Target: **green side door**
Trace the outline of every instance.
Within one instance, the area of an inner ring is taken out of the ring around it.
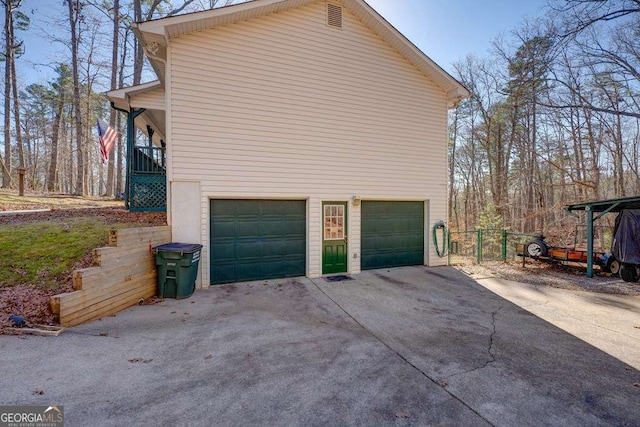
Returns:
[[[210,200],[210,245],[211,249],[210,264],[210,281],[212,285],[227,283],[288,277],[304,276],[306,272],[306,200]]]
[[[347,231],[347,202],[323,202],[323,219],[322,264],[322,274],[326,274],[343,273],[347,272],[347,247],[348,240]]]
[[[361,243],[362,247],[361,270],[417,265],[422,265],[424,261],[424,202],[368,201],[363,201],[361,205]]]

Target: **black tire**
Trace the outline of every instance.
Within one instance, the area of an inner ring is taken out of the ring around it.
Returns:
[[[525,244],[524,250],[525,254],[524,255],[532,258],[545,257],[548,255],[548,249],[547,245],[543,240],[539,239],[533,239]]]
[[[632,264],[621,264],[619,273],[621,278],[626,282],[638,282],[639,277],[636,265]]]

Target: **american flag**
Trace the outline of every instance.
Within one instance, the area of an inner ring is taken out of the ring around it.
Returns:
[[[98,118],[97,124],[102,162],[104,164],[107,162],[110,152],[113,148],[119,135],[112,127],[107,125],[106,123],[99,119]]]

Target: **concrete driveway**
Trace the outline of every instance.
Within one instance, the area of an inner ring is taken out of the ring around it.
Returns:
[[[198,292],[189,299],[133,308],[117,315],[69,330],[57,338],[0,336],[0,404],[64,405],[67,425],[450,425],[640,425],[640,371],[504,299],[454,269],[413,267],[365,272],[348,281],[331,283],[322,280],[294,279],[221,286]]]

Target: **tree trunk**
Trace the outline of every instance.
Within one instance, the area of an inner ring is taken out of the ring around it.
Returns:
[[[12,34],[13,23],[12,20],[13,14],[11,2],[8,0],[3,1],[5,9],[5,23],[4,27],[5,35],[5,71],[4,92],[5,96],[4,103],[4,160],[2,188],[9,188],[11,185],[11,98],[11,58],[13,57]]]
[[[456,146],[458,127],[458,111],[457,107],[453,114],[453,124],[452,122],[453,133],[451,137],[451,146],[449,160],[449,178],[448,211],[449,223],[451,223],[451,216],[453,211],[454,203],[454,186],[455,172]]]
[[[51,158],[48,171],[47,180],[47,190],[52,193],[55,189],[57,169],[58,151],[58,146],[61,122],[65,98],[63,89],[62,89],[57,102],[52,131],[51,148]]]
[[[123,141],[122,132],[118,132],[121,134],[118,136],[116,148],[118,155],[117,159],[116,170],[115,194],[119,197],[123,190],[123,174],[124,162]],[[121,54],[118,74],[118,87],[122,87],[124,84],[124,77],[125,69],[124,67],[128,53],[127,48],[130,31],[126,31],[124,37],[123,44],[122,42],[123,48]],[[116,117],[116,130],[120,131],[122,129],[121,122],[121,115],[117,114]]]
[[[76,152],[76,160],[77,164],[76,175],[76,179],[74,195],[84,195],[84,157],[83,134],[81,111],[80,86],[79,82],[78,59],[78,46],[79,42],[78,31],[78,26],[81,6],[79,0],[67,0],[68,7],[71,36],[72,66],[73,82],[73,98],[75,122]]]
[[[135,40],[134,65],[133,84],[134,86],[140,84],[142,72],[144,56],[143,51],[142,45],[137,38]],[[142,21],[142,15],[141,0],[133,0],[134,16],[134,21],[138,22]]]
[[[22,132],[20,119],[19,96],[15,63],[15,56],[13,53],[10,57],[11,69],[11,81],[13,96],[14,120],[15,126],[16,142],[18,146],[19,162],[20,167],[25,167],[25,160],[23,143],[22,138]],[[11,42],[14,46],[13,30],[11,36]]]
[[[110,90],[114,90],[117,88],[118,64],[119,18],[119,0],[114,0],[113,9],[114,16],[113,21],[112,57]],[[114,194],[114,163],[116,150],[112,150],[109,154],[108,161],[105,196],[112,197]],[[109,125],[116,130],[116,110],[110,108]]]

